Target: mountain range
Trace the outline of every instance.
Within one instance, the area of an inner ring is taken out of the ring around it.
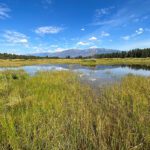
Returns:
[[[87,49],[82,49],[84,50],[78,49],[73,49],[65,50],[60,52],[56,52],[52,53],[53,52],[49,53],[51,52],[39,53],[35,53],[30,55],[35,56],[45,57],[47,56],[50,57],[57,57],[64,58],[68,56],[72,57],[72,58],[81,56],[83,57],[92,56],[96,54],[105,54],[118,52],[118,50],[111,49],[99,48],[91,48]]]

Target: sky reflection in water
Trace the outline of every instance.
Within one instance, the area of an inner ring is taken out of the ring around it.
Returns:
[[[123,77],[129,74],[144,76],[150,76],[150,68],[142,68],[134,66],[106,66],[102,65],[102,66],[91,67],[76,65],[59,64],[57,65],[50,64],[48,65],[39,65],[27,66],[8,68],[10,67],[1,67],[0,70],[17,70],[22,69],[24,70],[31,75],[33,75],[37,73],[39,71],[53,71],[58,70],[56,71],[66,70],[70,70],[74,72],[80,73],[80,78],[85,81],[90,83],[100,85],[98,84],[104,85],[102,84],[112,83],[116,81],[118,81]]]

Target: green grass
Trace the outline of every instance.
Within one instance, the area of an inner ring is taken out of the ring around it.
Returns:
[[[44,64],[77,64],[89,66],[102,65],[141,65],[150,66],[150,58],[118,58],[103,58],[101,59],[0,59],[0,66],[3,67],[10,67],[25,66],[29,65]]]
[[[0,73],[0,148],[4,150],[19,150],[17,149],[25,150],[44,149],[48,150],[50,149],[75,150],[79,149],[84,150],[129,150],[148,150],[150,146],[150,78],[129,75],[122,80],[122,82],[114,85],[108,86],[102,89],[93,89],[88,85],[80,83],[77,75],[71,72],[64,71],[58,72],[40,72],[36,75],[32,77],[22,71],[6,71]]]

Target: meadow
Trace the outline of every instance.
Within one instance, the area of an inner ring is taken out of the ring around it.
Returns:
[[[150,146],[150,77],[144,77],[129,75],[123,78],[121,82],[101,88],[94,89],[89,85],[85,84],[81,84],[77,74],[67,71],[39,72],[34,76],[30,76],[22,70],[18,71],[8,71],[0,72],[0,147],[4,150],[16,150],[20,149],[22,150],[37,149],[44,150],[51,149],[58,150],[56,149],[69,150],[108,150],[148,150]]]
[[[43,58],[45,59],[1,59],[0,62],[0,67],[10,67],[25,66],[29,65],[46,64],[77,64],[89,66],[104,65],[141,65],[139,66],[143,65],[150,66],[150,58],[109,58],[91,59],[47,59]]]

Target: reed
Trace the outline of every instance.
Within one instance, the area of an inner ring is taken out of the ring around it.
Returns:
[[[89,66],[102,65],[141,65],[139,66],[143,65],[150,66],[150,58],[103,58],[99,59],[0,59],[0,66],[3,67],[11,67],[24,66],[31,65],[48,64],[77,64]]]
[[[27,74],[23,71],[6,71],[0,73],[0,145],[1,149],[8,150],[12,149],[16,150],[19,149],[23,150],[28,149],[62,149],[66,150],[85,149],[89,150],[108,149],[114,150],[139,149],[148,150],[150,146],[150,86],[150,78],[135,76],[130,75],[126,77],[119,83],[105,87],[102,89],[93,89],[88,85],[81,83],[77,75],[71,72],[66,71],[56,72],[40,72],[32,77]]]

